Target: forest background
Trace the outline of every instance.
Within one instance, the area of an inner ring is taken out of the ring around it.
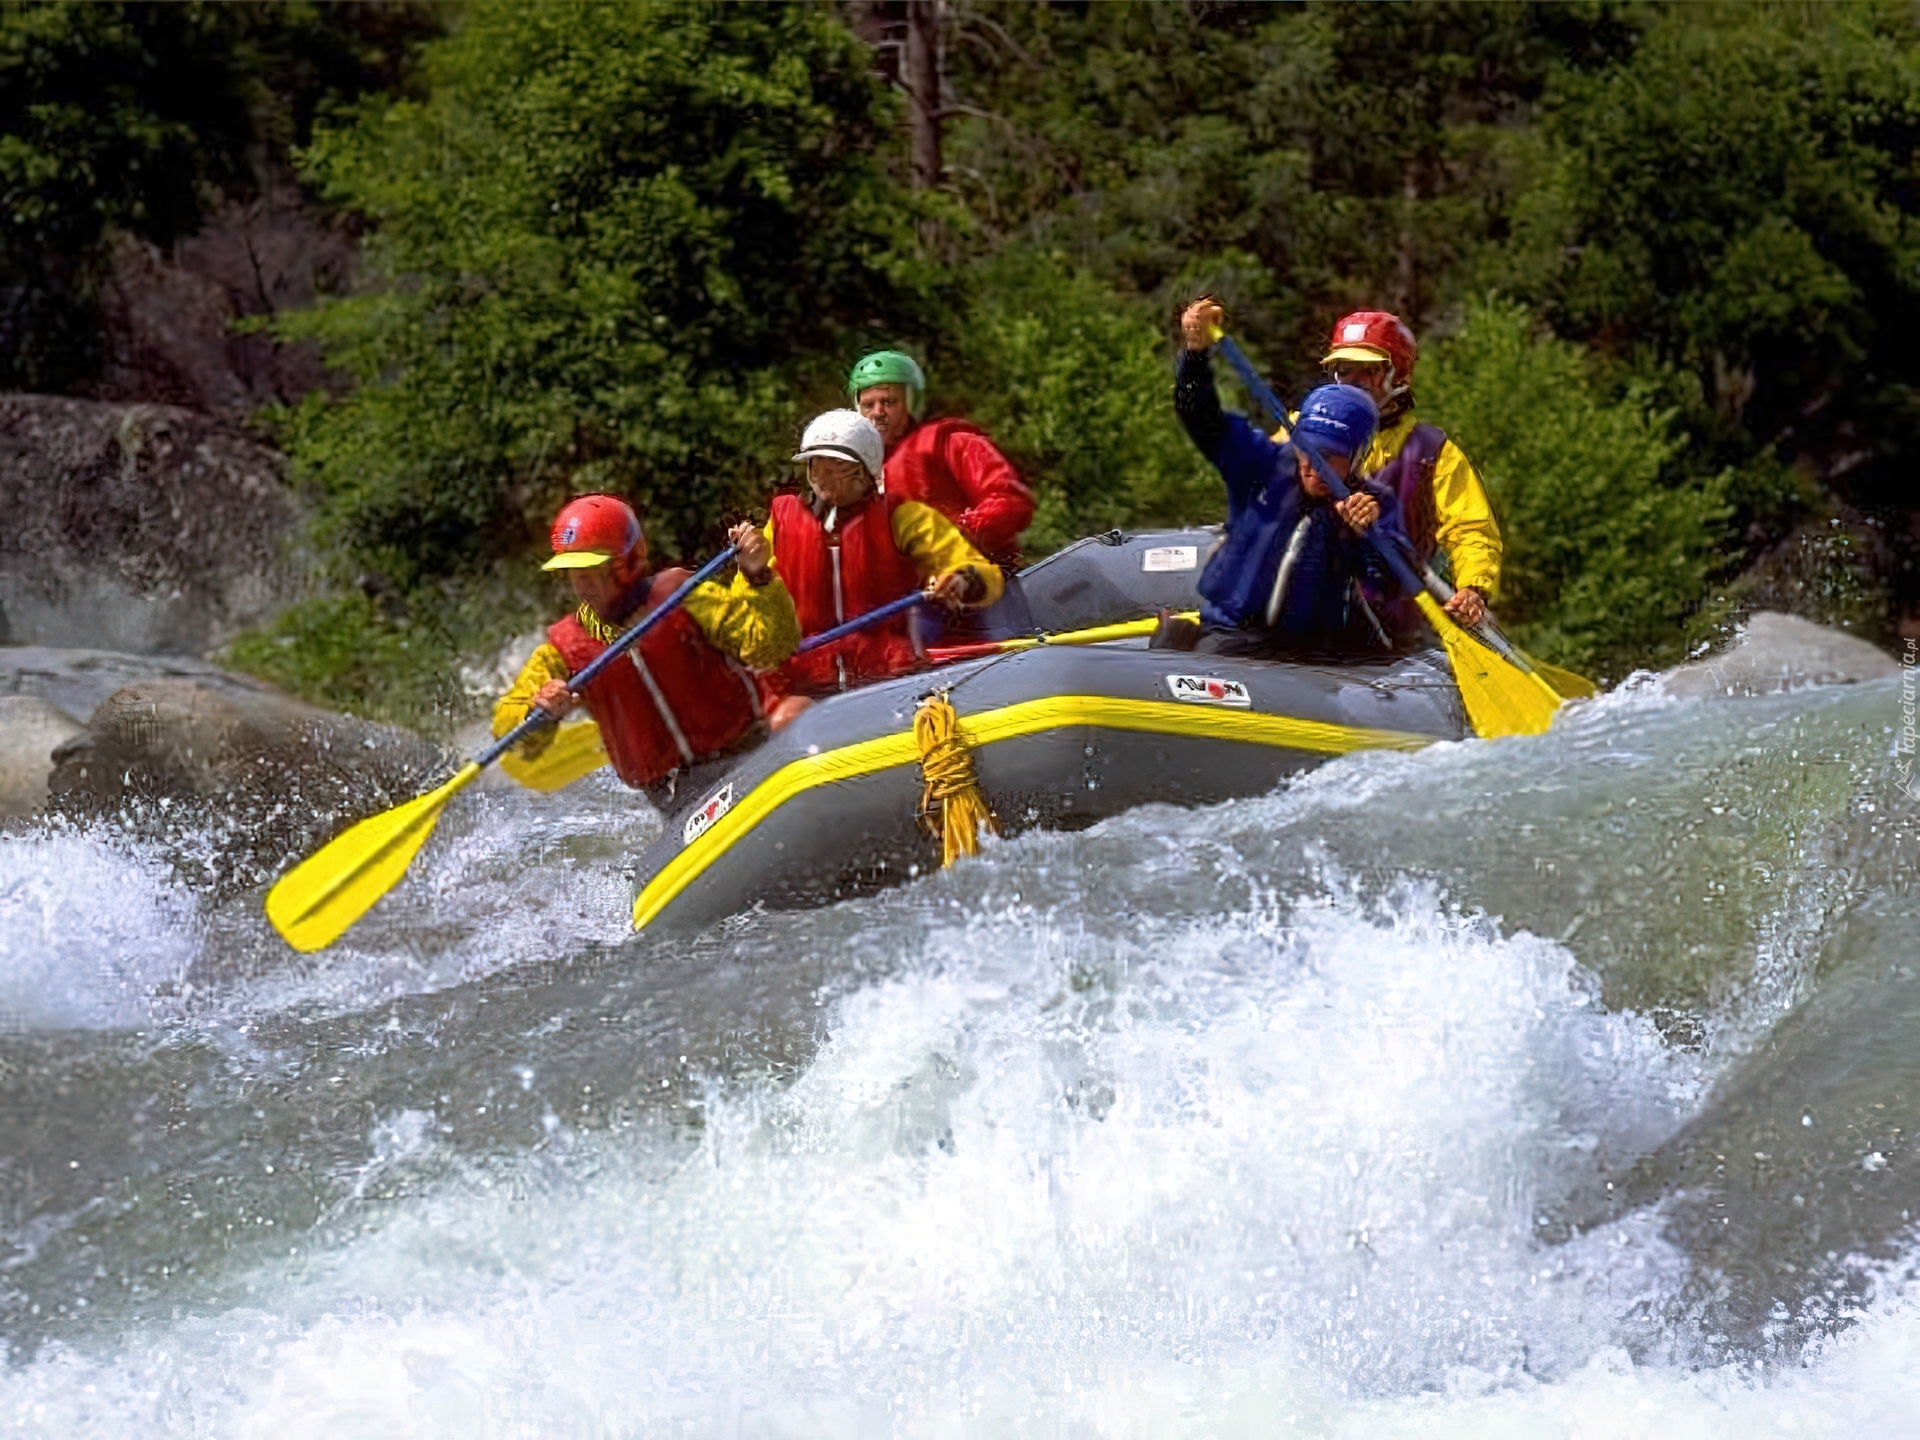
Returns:
[[[26,5],[0,9],[0,386],[100,394],[110,348],[100,289],[118,243],[182,246],[215,210],[281,184],[351,257],[316,274],[317,304],[254,314],[259,342],[324,361],[248,421],[290,455],[309,518],[285,561],[308,575],[308,598],[226,649],[225,660],[345,709],[414,720],[471,709],[459,670],[558,606],[538,566],[549,516],[567,494],[594,488],[633,498],[662,557],[708,553],[729,521],[763,511],[803,420],[841,400],[845,368],[864,349],[899,344],[927,363],[933,408],[970,414],[999,439],[1040,497],[1029,557],[1107,527],[1217,520],[1225,498],[1171,415],[1172,317],[1194,295],[1219,295],[1243,344],[1286,392],[1312,384],[1331,320],[1354,307],[1394,308],[1419,332],[1419,413],[1450,431],[1483,470],[1508,542],[1500,614],[1530,649],[1610,678],[1677,659],[1746,608],[1789,609],[1885,643],[1920,632],[1919,396],[1920,28],[1913,5],[1016,3],[982,0],[756,4],[469,0],[461,4]]]

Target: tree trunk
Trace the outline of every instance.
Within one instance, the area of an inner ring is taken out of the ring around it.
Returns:
[[[1421,304],[1416,229],[1419,220],[1420,188],[1417,161],[1410,156],[1404,163],[1400,227],[1394,300],[1396,312],[1411,328],[1419,329]]]
[[[906,85],[910,103],[911,162],[915,189],[931,189],[939,183],[942,171],[941,141],[942,65],[940,26],[944,0],[907,0]]]

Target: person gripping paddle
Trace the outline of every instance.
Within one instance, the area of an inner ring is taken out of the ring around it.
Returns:
[[[1442,606],[1445,595],[1436,595],[1415,571],[1403,544],[1388,544],[1380,531],[1368,535],[1401,586],[1437,634],[1445,650],[1469,720],[1481,738],[1545,732],[1564,699],[1594,694],[1594,687],[1582,677],[1534,662],[1502,636],[1486,614],[1472,632],[1462,628]],[[1287,424],[1286,408],[1237,345],[1221,331],[1218,307],[1213,305],[1210,337],[1256,401],[1277,425]],[[1345,479],[1321,458],[1313,441],[1302,434],[1297,440],[1324,483],[1336,496],[1346,496]]]
[[[291,947],[306,954],[329,946],[399,881],[453,799],[494,762],[557,719],[550,710],[531,704],[522,720],[436,788],[408,802],[357,823],[280,877],[267,893],[264,909],[270,922]],[[629,652],[679,614],[681,605],[737,556],[731,545],[647,608],[643,617],[604,645],[597,655],[561,684],[574,696],[590,692],[602,677],[628,662]]]
[[[1000,597],[1005,583],[1000,570],[968,543],[958,527],[931,506],[887,492],[884,479],[884,442],[875,426],[856,412],[836,409],[817,417],[807,426],[794,462],[806,465],[807,493],[776,495],[767,529],[777,571],[792,591],[802,630],[809,638],[862,617],[915,593],[952,610],[989,605]],[[912,671],[926,664],[902,612],[835,645],[794,654],[767,683],[781,694],[769,707],[776,728],[792,721],[815,698]]]
[[[1319,653],[1341,656],[1386,652],[1392,648],[1360,588],[1363,581],[1374,594],[1393,596],[1396,580],[1370,540],[1377,530],[1395,544],[1402,543],[1394,496],[1357,483],[1351,496],[1335,497],[1299,442],[1312,435],[1324,462],[1344,477],[1372,440],[1376,410],[1366,393],[1347,386],[1324,386],[1307,396],[1292,440],[1277,443],[1244,417],[1221,409],[1209,358],[1221,311],[1210,299],[1189,306],[1180,319],[1184,344],[1175,387],[1175,409],[1193,441],[1221,473],[1228,492],[1227,534],[1199,579],[1202,606],[1198,624],[1171,618],[1155,633],[1152,646],[1263,658]]]
[[[731,531],[739,571],[730,586],[708,582],[692,590],[677,613],[632,651],[632,664],[613,668],[576,696],[566,684],[634,621],[650,613],[687,575],[683,570],[650,571],[644,532],[632,508],[614,496],[586,495],[569,502],[556,517],[550,534],[554,555],[543,568],[566,572],[580,604],[555,624],[493,711],[493,733],[504,736],[536,706],[558,720],[582,704],[592,715],[615,771],[630,787],[654,789],[695,764],[741,748],[765,732],[765,708],[755,671],[772,669],[790,656],[801,637],[792,599],[772,569],[766,536],[747,522]],[[554,731],[546,728],[518,747],[532,754],[552,741]]]

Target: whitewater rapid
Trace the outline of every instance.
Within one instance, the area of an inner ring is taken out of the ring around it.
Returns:
[[[492,791],[450,817],[409,881],[336,951],[299,960],[276,944],[249,898],[215,902],[183,885],[165,853],[110,831],[23,826],[0,838],[1,1432],[54,1435],[1275,1436],[1920,1435],[1920,1243],[1920,998],[1913,804],[1895,785],[1896,686],[1873,684],[1750,701],[1677,702],[1645,687],[1572,711],[1546,737],[1341,758],[1270,796],[1190,812],[1151,806],[1074,835],[1028,835],[914,885],[816,912],[749,915],[691,942],[626,935],[627,863],[658,818],[597,779],[553,798]]]

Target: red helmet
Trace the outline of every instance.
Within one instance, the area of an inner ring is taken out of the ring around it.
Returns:
[[[591,494],[575,498],[562,508],[553,522],[550,539],[555,554],[542,568],[550,570],[594,567],[626,555],[642,542],[642,530],[637,515],[627,503],[609,495]]]
[[[1334,325],[1327,354],[1321,363],[1329,364],[1337,360],[1387,362],[1391,370],[1387,389],[1389,394],[1398,393],[1409,385],[1417,357],[1417,344],[1411,331],[1396,315],[1381,311],[1359,311],[1344,316]]]

